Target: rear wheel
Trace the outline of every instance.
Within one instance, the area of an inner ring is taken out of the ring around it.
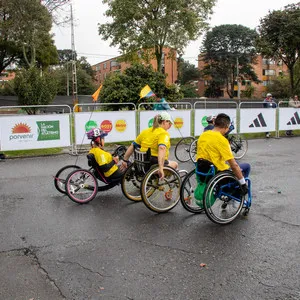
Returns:
[[[170,210],[176,206],[180,199],[180,193],[181,179],[179,173],[172,168],[165,165],[164,170],[165,178],[162,180],[159,179],[158,171],[158,167],[153,168],[146,174],[141,186],[141,193],[142,199],[146,206],[151,210],[158,213],[162,213],[166,212]]]
[[[189,137],[185,137],[181,139],[180,139],[175,148],[175,156],[178,161],[182,162],[186,162],[190,160],[190,159],[189,151],[191,143],[195,140],[195,138],[191,136]]]
[[[181,186],[180,193],[180,199],[183,206],[186,210],[192,213],[200,213],[204,211],[204,208],[202,208],[195,202],[197,201],[195,198],[194,193],[198,184],[197,180],[196,175],[195,169],[186,175],[186,176]]]
[[[54,185],[57,190],[61,193],[66,194],[65,185],[66,179],[69,174],[73,171],[79,169],[80,169],[80,167],[76,165],[67,165],[59,170],[54,177]]]
[[[141,201],[142,199],[140,192],[140,188],[143,177],[136,175],[136,171],[133,163],[127,169],[124,174],[122,178],[121,185],[122,191],[125,197],[130,200],[133,201]]]
[[[231,149],[234,156],[236,160],[243,158],[245,155],[248,149],[248,141],[244,139],[240,138],[242,137],[231,136],[229,140]]]
[[[241,194],[240,185],[236,178],[231,172],[226,171],[220,173],[216,175],[208,182],[204,195],[204,208],[207,215],[210,220],[218,224],[226,225],[230,223],[238,217],[243,207],[244,198]]]
[[[70,173],[66,180],[65,188],[68,196],[73,201],[80,204],[84,204],[89,202],[93,200],[97,194],[98,190],[98,183],[96,178],[90,171],[82,169],[74,171]]]
[[[191,144],[189,149],[189,153],[190,159],[193,160],[191,161],[195,163],[196,162],[197,146],[197,139],[195,139]]]

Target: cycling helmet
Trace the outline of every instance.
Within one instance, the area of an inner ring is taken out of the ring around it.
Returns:
[[[95,128],[91,129],[91,130],[87,132],[87,137],[93,141],[94,141],[98,138],[103,138],[109,134],[107,133],[102,130],[98,128]]]
[[[206,120],[208,123],[213,123],[213,122],[216,117],[213,115],[211,115],[207,117]]]

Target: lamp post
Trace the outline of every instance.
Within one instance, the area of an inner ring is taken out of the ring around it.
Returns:
[[[236,78],[238,91],[237,89],[237,96],[239,100],[240,98],[240,87],[239,80],[240,82],[239,73],[239,60],[237,55],[236,60]]]

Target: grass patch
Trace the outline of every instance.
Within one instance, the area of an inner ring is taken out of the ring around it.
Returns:
[[[24,157],[39,156],[43,156],[57,154],[62,153],[63,149],[64,148],[49,148],[45,149],[39,149],[23,150],[9,151],[5,151],[3,152],[6,157]]]

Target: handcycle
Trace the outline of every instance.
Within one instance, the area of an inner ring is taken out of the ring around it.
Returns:
[[[77,203],[83,204],[92,201],[95,197],[98,191],[102,191],[107,190],[119,184],[120,184],[121,179],[115,180],[110,181],[106,179],[99,167],[93,155],[94,154],[88,154],[87,157],[88,161],[89,169],[84,169],[77,165],[68,165],[63,167],[58,171],[54,177],[54,185],[57,190],[63,194],[67,194],[69,198],[73,201]],[[118,146],[115,150],[111,156],[117,156],[122,159],[126,151],[126,146]]]
[[[160,180],[158,173],[158,165],[150,165],[150,151],[142,152],[138,149],[134,149],[134,161],[127,169],[123,176],[121,184],[123,193],[129,200],[136,201],[143,201],[147,208],[155,212],[160,213],[166,212],[174,208],[180,200],[181,173],[187,174],[184,170],[178,172],[174,169],[168,166],[164,166],[165,179]]]
[[[250,178],[245,178],[248,186],[248,194],[244,197],[241,192],[241,186],[232,171],[224,171],[217,173],[214,165],[210,164],[206,166],[205,170],[198,170],[197,167],[188,173],[183,181],[180,191],[180,199],[184,208],[190,212],[196,214],[205,211],[205,212],[209,219],[215,223],[223,225],[230,223],[238,217],[244,208],[243,214],[245,217],[249,213],[252,201],[251,182]]]

